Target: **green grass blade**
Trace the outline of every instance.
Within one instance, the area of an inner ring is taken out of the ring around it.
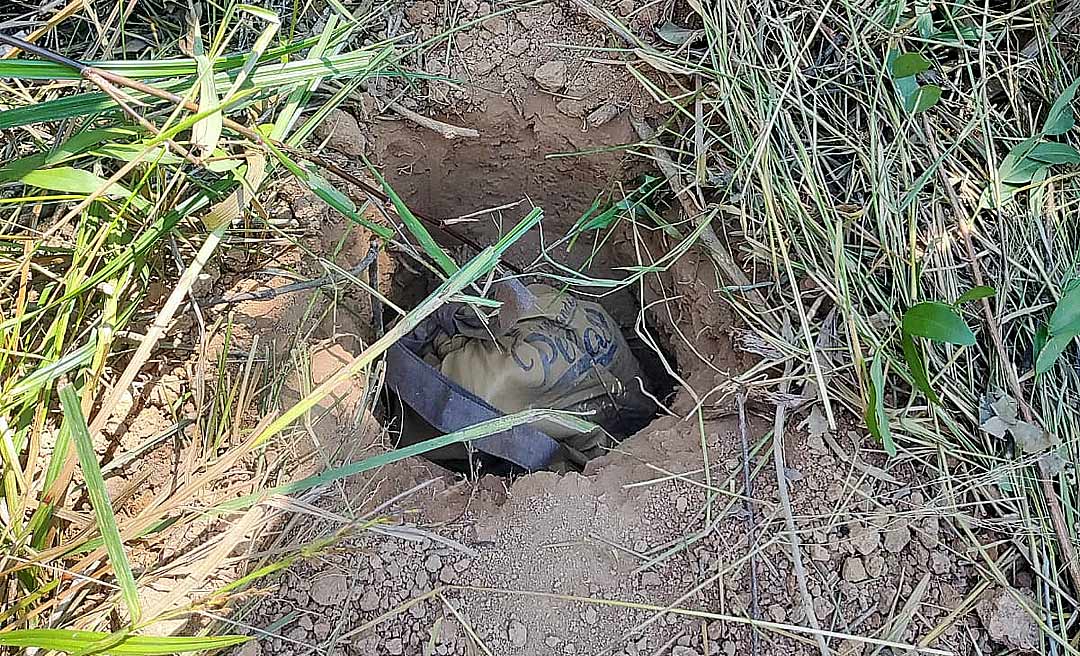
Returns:
[[[246,642],[251,638],[244,636],[231,635],[215,637],[163,637],[129,636],[110,648],[107,653],[125,656],[163,656],[173,654],[196,652],[225,648]],[[20,648],[29,648],[33,647],[69,653],[76,653],[109,638],[111,634],[100,632],[59,629],[28,629],[0,633],[0,646]]]
[[[59,391],[65,421],[69,426],[99,530],[105,542],[105,546],[133,624],[138,622],[141,612],[137,588],[124,549],[116,523],[115,516],[105,486],[86,421],[76,391],[70,384]]]
[[[107,180],[88,171],[69,167],[59,167],[50,169],[31,170],[20,177],[20,181],[28,185],[52,191],[86,194],[93,193],[108,184]],[[145,210],[149,205],[147,200],[133,193],[123,186],[117,183],[109,185],[105,195],[115,198],[130,198],[133,204],[140,209]]]
[[[474,441],[518,426],[545,420],[557,422],[573,430],[587,432],[594,429],[595,425],[572,414],[555,410],[531,409],[482,422],[464,429],[333,469],[296,481],[231,500],[212,508],[208,512],[225,512],[241,510],[272,496],[295,494],[351,476],[450,445]]]
[[[315,77],[346,78],[372,74],[373,63],[382,60],[382,51],[366,49],[314,60],[308,59],[282,63],[263,63],[256,67],[245,88],[278,95],[284,87],[309,81]],[[0,111],[0,129],[112,111],[120,111],[113,100],[104,93],[93,92],[70,96],[23,107]],[[215,88],[220,95],[233,85],[238,76],[236,71],[214,75]],[[181,95],[191,87],[190,79],[168,81],[154,86]],[[133,97],[150,105],[160,105],[162,101],[138,92],[130,92]],[[234,106],[234,111],[242,106]]]
[[[113,60],[84,62],[94,67],[138,80],[156,79],[195,75],[197,71],[197,62],[189,57],[148,61]],[[80,74],[69,67],[49,61],[12,59],[0,61],[0,77],[25,80],[80,80]],[[321,36],[312,36],[305,39],[271,49],[261,57],[261,61],[276,61],[288,55],[308,49],[317,43]],[[215,59],[213,65],[215,71],[222,72],[239,68],[249,59],[249,53],[237,53]]]
[[[411,211],[400,197],[386,181],[384,177],[369,163],[369,168],[380,183],[393,204],[398,215],[419,243],[421,247],[443,271],[447,275],[453,275],[459,268],[444,250],[438,245],[424,226]]]

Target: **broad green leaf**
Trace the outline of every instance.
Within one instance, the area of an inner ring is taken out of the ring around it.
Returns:
[[[914,114],[917,114],[925,111],[932,107],[939,101],[942,94],[942,89],[936,85],[929,84],[920,86],[916,92],[908,109]]]
[[[1080,163],[1080,151],[1069,144],[1057,142],[1044,142],[1035,146],[1028,155],[1029,159],[1050,164],[1076,164]]]
[[[78,396],[71,385],[65,385],[59,392],[65,424],[69,425],[88,494],[95,516],[98,529],[105,543],[106,550],[131,618],[132,624],[137,624],[141,614],[138,592],[116,523],[114,512],[111,505],[91,438]]]
[[[978,26],[962,26],[955,28],[951,27],[937,31],[930,35],[929,39],[947,42],[976,41],[981,41],[984,37],[984,32]]]
[[[940,400],[932,388],[928,376],[923,358],[909,333],[902,331],[901,341],[903,354],[915,386],[927,396],[930,401],[936,404],[940,404]]]
[[[1036,374],[1043,374],[1050,370],[1054,365],[1062,353],[1069,344],[1077,335],[1068,333],[1055,335],[1049,339],[1038,353],[1036,360],[1035,368]]]
[[[1069,334],[1080,334],[1080,280],[1073,280],[1065,289],[1049,320],[1048,328],[1049,334],[1055,336]]]
[[[88,153],[124,161],[131,161],[144,152],[147,146],[143,143],[122,143],[106,142],[91,149]],[[145,161],[154,162],[159,165],[176,165],[185,161],[182,157],[173,154],[163,146],[154,146],[144,158]]]
[[[1071,104],[1080,85],[1080,78],[1076,78],[1061,94],[1054,103],[1049,111],[1041,131],[1045,135],[1060,135],[1071,129],[1075,123],[1075,116]]]
[[[972,345],[976,342],[974,334],[956,311],[949,305],[938,302],[923,302],[912,307],[904,313],[902,321],[903,330],[911,335],[920,336],[936,341],[961,345]]]
[[[246,636],[231,635],[214,637],[158,637],[129,635],[121,642],[109,648],[108,653],[124,656],[162,656],[227,648],[251,640]],[[71,653],[76,653],[109,638],[109,633],[63,629],[27,629],[0,632],[0,646],[19,648],[35,648]]]
[[[871,364],[869,398],[864,418],[871,434],[881,442],[887,454],[892,457],[898,453],[892,437],[887,415],[885,411],[883,399],[885,386],[883,369],[880,351],[874,357]]]
[[[987,286],[976,286],[959,296],[953,305],[960,305],[964,303],[994,296],[997,292],[994,288]]]
[[[123,186],[117,183],[109,185],[108,181],[88,171],[71,167],[57,167],[57,168],[33,170],[21,176],[19,180],[25,184],[49,190],[69,193],[90,194],[108,185],[106,195],[113,198],[131,199],[132,204],[141,209],[146,209],[150,205],[146,199],[133,193]]]
[[[919,53],[913,52],[909,52],[897,56],[891,65],[891,73],[894,78],[904,78],[912,76],[927,70],[930,68],[930,61]]]
[[[1047,165],[1031,159],[1027,156],[1033,151],[1037,144],[1037,138],[1032,137],[1014,146],[1003,159],[998,170],[998,177],[1003,183],[1022,185],[1030,182],[1035,173]]]
[[[1013,185],[1005,183],[1001,183],[997,185],[989,184],[980,197],[980,209],[996,208],[1003,207],[1011,201],[1014,197],[1023,187],[1019,185]]]
[[[1037,329],[1033,337],[1032,348],[1032,355],[1033,359],[1037,359],[1042,350],[1045,346],[1049,338],[1048,326],[1042,323]]]
[[[130,139],[136,137],[137,133],[130,129],[115,127],[85,130],[73,136],[58,147],[48,152],[44,164],[50,166],[60,163],[101,143]]]
[[[934,33],[934,22],[930,7],[929,2],[916,2],[916,28],[920,37],[927,39]]]

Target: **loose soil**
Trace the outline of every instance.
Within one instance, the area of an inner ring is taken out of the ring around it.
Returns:
[[[237,651],[242,654],[591,654],[699,656],[820,653],[815,631],[835,654],[904,653],[839,635],[926,646],[959,654],[993,652],[992,642],[1030,650],[1034,627],[1012,596],[978,587],[971,554],[947,518],[956,513],[947,488],[911,465],[888,461],[850,417],[831,430],[813,400],[789,411],[781,442],[809,598],[800,593],[772,457],[774,404],[753,398],[740,421],[733,378],[757,362],[719,288],[724,284],[708,255],[693,248],[666,270],[612,295],[592,288],[636,342],[664,344],[654,363],[682,381],[663,416],[579,473],[464,480],[421,459],[408,460],[270,505],[283,521],[236,542],[237,560],[338,534],[333,545],[283,571],[233,610],[231,620],[258,638]],[[551,263],[534,261],[546,249],[557,263],[598,279],[625,277],[628,267],[652,263],[673,246],[663,234],[624,224],[590,257],[594,244],[549,247],[567,232],[598,195],[653,169],[648,161],[622,146],[638,142],[631,120],[658,116],[647,95],[616,54],[575,49],[603,46],[608,30],[569,3],[546,2],[496,17],[488,3],[465,0],[450,7],[429,2],[407,3],[385,37],[415,29],[422,37],[471,22],[440,49],[416,61],[418,69],[460,82],[431,81],[405,90],[381,79],[318,133],[329,154],[354,167],[359,153],[369,156],[410,206],[485,245],[535,205],[545,208],[544,230],[520,242],[507,259],[536,278],[552,272]],[[209,331],[200,346],[214,354],[249,351],[257,339],[275,354],[264,383],[275,385],[284,404],[352,358],[375,334],[370,295],[355,285],[230,305],[234,332]],[[292,282],[281,270],[317,278],[326,260],[346,269],[360,262],[371,246],[371,234],[328,211],[320,201],[292,186],[279,190],[273,218],[304,233],[301,245],[257,266],[279,274],[253,280],[254,263],[226,260],[195,293],[199,298],[216,298]],[[307,443],[275,447],[264,470],[301,474],[387,450],[394,438],[370,411],[366,379],[345,386],[306,421]],[[154,379],[163,396],[112,427],[115,440],[134,430],[142,440],[165,424],[157,414],[195,414],[172,389],[213,374],[179,368]],[[400,300],[407,282],[424,291],[408,257],[392,251],[379,256],[378,276],[365,282]],[[624,2],[601,4],[646,39],[664,16],[658,5]],[[445,124],[476,129],[480,136],[449,139],[385,109],[391,100]],[[258,482],[241,479],[222,496],[244,493]],[[744,478],[743,434],[749,449],[750,490]],[[373,221],[388,221],[376,203],[365,210]],[[149,493],[172,483],[153,473]],[[360,203],[369,199],[360,190],[341,184]],[[274,370],[306,372],[274,379]],[[178,329],[199,333],[195,319]],[[241,356],[225,369],[243,371]]]

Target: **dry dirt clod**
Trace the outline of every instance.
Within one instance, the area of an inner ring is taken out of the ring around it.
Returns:
[[[348,582],[345,576],[340,574],[332,574],[322,577],[314,581],[309,591],[310,598],[317,604],[325,606],[331,606],[336,605],[348,597]]]
[[[380,598],[375,588],[368,588],[360,599],[359,604],[361,611],[370,612],[377,610],[380,603]]]
[[[867,527],[859,525],[851,529],[850,536],[851,544],[860,555],[868,556],[877,550],[880,544],[880,534],[872,527]]]
[[[388,654],[392,656],[401,656],[404,652],[404,646],[401,638],[394,638],[387,641],[385,645]]]
[[[534,74],[534,78],[543,90],[550,92],[558,92],[566,86],[568,68],[565,62],[559,61],[552,61],[544,64],[537,68]]]
[[[257,640],[252,640],[245,643],[234,652],[234,656],[261,656],[261,643]]]
[[[511,620],[509,623],[507,633],[510,644],[514,647],[519,649],[524,647],[528,640],[527,628],[523,623],[518,620]]]
[[[656,572],[650,571],[642,574],[641,577],[641,584],[645,587],[655,587],[660,585],[662,581],[658,573]]]
[[[1005,646],[1029,652],[1036,652],[1039,644],[1038,633],[1039,629],[1035,621],[1014,596],[1021,593],[998,588],[986,597],[977,607],[977,613],[993,640]],[[1038,608],[1035,603],[1027,599],[1028,604],[1033,608]]]
[[[319,140],[329,139],[329,147],[346,155],[355,156],[363,154],[366,143],[366,138],[363,134],[356,119],[346,111],[339,109],[334,109],[328,115],[326,119],[315,128],[315,135]]]

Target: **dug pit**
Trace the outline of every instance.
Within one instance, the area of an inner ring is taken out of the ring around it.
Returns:
[[[675,393],[677,368],[666,337],[652,330],[650,317],[642,311],[640,290],[633,284],[612,288],[610,283],[628,278],[628,264],[636,259],[629,229],[615,225],[574,235],[585,214],[599,211],[622,199],[646,165],[620,148],[634,138],[627,119],[611,120],[599,129],[583,130],[581,122],[558,111],[551,97],[536,95],[517,106],[498,98],[488,99],[486,111],[440,120],[467,125],[479,132],[479,137],[451,140],[406,121],[382,121],[373,127],[376,161],[388,181],[411,209],[446,226],[436,235],[441,244],[459,244],[462,258],[476,254],[467,244],[486,246],[495,242],[534,206],[545,210],[539,230],[525,236],[504,256],[508,271],[519,272],[519,280],[559,285],[567,278],[578,279],[571,287],[578,293],[600,303],[618,323],[643,372],[642,387],[658,401],[658,413]],[[435,289],[437,277],[422,268],[401,266],[396,270],[391,290],[394,303],[408,309]],[[388,408],[390,430],[421,431],[428,438],[428,427],[415,428],[416,422],[392,396]],[[613,437],[621,441],[647,426],[651,418],[632,425]],[[401,443],[417,442],[417,435],[404,434]]]

